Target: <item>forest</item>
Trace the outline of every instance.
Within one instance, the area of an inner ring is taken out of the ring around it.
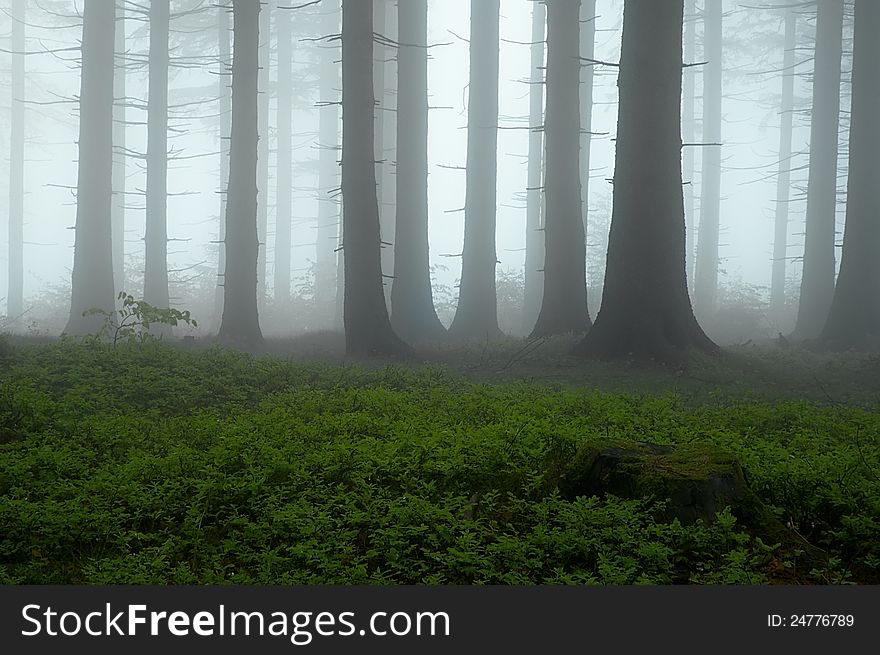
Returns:
[[[832,585],[880,584],[880,42],[880,2],[871,0],[166,0],[0,0],[0,584]]]

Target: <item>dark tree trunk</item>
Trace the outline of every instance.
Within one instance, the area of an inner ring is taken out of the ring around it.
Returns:
[[[819,336],[825,324],[834,293],[835,275],[835,254],[834,250],[836,219],[838,159],[838,134],[842,48],[843,0],[822,0],[818,5],[817,31],[814,62],[813,94],[805,244],[798,316],[794,334],[798,339],[813,339]]]
[[[25,88],[24,84],[25,68],[24,64],[26,7],[24,0],[14,0],[11,14],[12,40],[11,118],[10,127],[10,176],[9,181],[8,266],[7,317],[15,321],[24,311],[23,300],[24,270],[23,259],[24,165],[24,102]]]
[[[316,257],[315,293],[322,325],[331,325],[334,321],[337,291],[336,287],[337,249],[340,241],[341,223],[339,189],[339,103],[340,71],[338,59],[338,51],[324,43],[320,56],[320,98],[321,104],[319,118],[319,194]],[[321,12],[325,12],[322,21],[322,35],[326,38],[340,33],[340,0],[333,0],[332,6],[326,7],[328,0],[322,0]],[[341,310],[338,318],[341,325]]]
[[[230,15],[226,5],[221,4],[218,11],[218,52],[219,56],[218,99],[220,167],[220,207],[218,236],[219,246],[218,253],[217,286],[215,292],[214,312],[218,327],[222,315],[224,294],[223,281],[226,268],[226,254],[225,241],[226,233],[227,185],[229,178],[230,157],[231,107],[231,87],[230,83],[231,65],[230,32]]]
[[[427,0],[404,0],[399,3],[397,134],[397,171],[394,252],[394,279],[391,295],[391,321],[396,333],[409,342],[440,339],[446,332],[435,311],[430,278],[428,222],[428,117]]]
[[[846,219],[840,269],[829,316],[821,337],[826,346],[840,350],[851,348],[878,347],[880,343],[880,184],[880,125],[877,120],[880,115],[880,38],[880,4],[873,0],[857,0],[855,4],[855,23],[852,82],[852,108],[850,129]]]
[[[785,30],[782,93],[780,120],[779,166],[774,224],[774,236],[770,299],[770,314],[775,319],[779,319],[784,311],[785,303],[785,282],[787,251],[791,168],[794,77],[794,52],[796,45],[796,28],[797,14],[790,8],[785,8]]]
[[[226,213],[226,268],[224,278],[224,304],[219,336],[222,341],[252,351],[262,349],[263,341],[258,319],[257,296],[257,271],[258,249],[257,226],[258,61],[260,4],[249,0],[233,0],[234,42],[232,97],[232,119],[229,180]]]
[[[169,4],[165,2],[151,2],[149,10],[149,25],[150,31],[149,56],[148,121],[146,206],[144,300],[156,307],[169,307],[167,261],[167,160],[169,33],[170,13]]]
[[[94,333],[102,327],[103,319],[97,315],[82,316],[85,311],[94,308],[112,312],[115,305],[112,258],[111,221],[112,133],[115,2],[86,3],[83,12],[82,62],[80,100],[79,155],[74,256],[72,279],[71,314],[64,332],[75,335]]]
[[[345,270],[344,321],[347,354],[355,356],[405,354],[409,347],[397,337],[391,326],[384,298],[380,257],[380,231],[374,160],[373,34],[372,0],[343,0],[342,47],[343,133],[342,169],[344,266]]]
[[[583,354],[601,358],[632,358],[676,362],[683,360],[691,348],[714,352],[718,348],[707,338],[694,317],[688,295],[685,272],[685,231],[681,171],[681,106],[683,1],[658,3],[653,0],[625,0],[623,34],[618,84],[620,97],[613,195],[614,202],[602,305],[593,327],[577,349]]]
[[[258,201],[257,229],[258,233],[257,298],[261,308],[265,298],[267,229],[268,219],[269,161],[269,129],[270,95],[269,87],[270,71],[270,19],[273,8],[273,0],[263,0],[259,19],[260,41],[259,49],[258,98],[258,171],[257,175]]]
[[[542,221],[543,199],[542,179],[543,175],[544,137],[542,128],[544,117],[544,46],[546,22],[546,8],[543,2],[533,2],[532,7],[532,32],[530,50],[529,107],[529,132],[526,209],[526,250],[524,272],[525,282],[523,312],[523,328],[527,333],[534,327],[542,303],[544,249]]]
[[[546,196],[544,287],[541,311],[531,334],[532,338],[561,334],[585,332],[590,324],[587,308],[585,234],[583,221],[580,170],[580,97],[579,20],[580,0],[550,0],[547,4],[548,28],[547,104],[545,124],[547,167],[544,189]]]
[[[121,291],[126,290],[125,266],[126,182],[126,107],[127,103],[126,92],[126,63],[125,2],[120,0],[117,4],[117,15],[115,35],[114,101],[112,138],[113,144],[112,184],[111,227],[114,287]]]
[[[292,114],[292,42],[290,10],[280,9],[276,19],[278,34],[277,157],[275,242],[274,257],[274,294],[276,309],[286,313],[291,299],[291,238],[292,140],[291,126]]]
[[[693,289],[697,218],[694,199],[695,160],[693,147],[684,147],[682,151],[683,187],[686,228],[686,246],[685,251],[686,267],[689,289]],[[695,143],[697,139],[695,112],[696,67],[689,67],[684,70],[683,81],[682,135],[684,143]],[[686,64],[695,63],[696,55],[696,33],[697,15],[695,0],[686,0],[684,14],[684,60]]]
[[[458,305],[449,333],[457,339],[493,339],[501,336],[497,318],[496,272],[497,256],[495,243],[498,103],[499,39],[499,0],[471,0],[470,39],[470,75],[468,109],[468,130],[464,242],[463,246],[461,279]]]
[[[694,296],[694,307],[701,317],[711,316],[715,311],[718,281],[721,186],[721,146],[709,145],[702,148],[700,219],[698,249],[695,267]],[[707,144],[721,143],[722,128],[722,0],[706,0],[704,12],[704,49],[707,62],[704,70],[703,113],[703,139]]]

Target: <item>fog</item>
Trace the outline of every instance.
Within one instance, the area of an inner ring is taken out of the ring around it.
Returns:
[[[729,0],[723,1],[722,164],[718,284],[721,307],[739,301],[754,305],[755,321],[750,332],[729,333],[709,315],[704,323],[723,341],[772,336],[792,329],[803,258],[815,7],[798,7],[791,190],[786,269],[788,312],[770,318],[760,307],[768,301],[779,154],[780,102],[783,67],[783,9]],[[76,209],[79,49],[82,3],[25,1],[24,279],[24,312],[7,316],[6,329],[58,334],[68,314]],[[217,280],[220,198],[228,182],[220,177],[218,151],[230,142],[220,138],[215,4],[202,0],[172,1],[171,66],[169,81],[168,261],[172,306],[189,308],[201,319],[197,334],[209,334],[217,326],[209,296]],[[461,270],[467,140],[469,2],[462,0],[429,2],[429,238],[438,312],[445,323],[451,321]],[[339,41],[322,41],[320,15],[339,10],[338,2],[292,10],[262,4],[272,15],[270,33],[259,38],[271,47],[269,97],[269,186],[259,196],[268,206],[268,226],[265,238],[266,298],[272,298],[276,198],[278,54],[275,19],[280,11],[291,11],[293,31],[292,238],[291,293],[308,298],[316,255],[318,203],[334,198],[318,188],[317,158],[322,145],[318,135],[319,99],[317,63],[323,49],[339,49]],[[501,1],[496,245],[500,277],[521,278],[525,261],[531,1]],[[623,3],[597,1],[595,55],[594,78],[587,219],[587,268],[591,317],[596,318],[611,213],[617,110],[617,79]],[[125,151],[117,147],[114,158],[125,156],[125,282],[116,286],[138,297],[142,292],[145,219],[144,205],[149,29],[142,6],[124,2],[125,53],[117,53],[117,65],[125,65],[125,113]],[[0,188],[1,312],[6,305],[8,261],[12,42],[12,2],[6,0],[1,13]],[[374,57],[383,58],[387,92],[379,101],[384,111],[386,172],[394,173],[394,84],[396,48],[378,41]],[[852,19],[848,14],[844,23],[844,46],[838,232],[842,235]],[[695,79],[696,140],[700,142],[704,30],[700,13],[685,17],[696,29],[696,59],[682,73]],[[333,322],[310,320],[299,310],[282,319],[264,311],[263,329],[269,334],[335,326]],[[693,145],[696,170],[690,180],[695,198],[695,217],[699,214],[702,150],[716,145]],[[500,320],[506,332],[524,332],[514,309],[499,308]],[[379,182],[384,205],[393,211],[393,177]],[[392,274],[384,251],[387,287]],[[388,251],[394,236],[382,233]],[[114,179],[116,199],[124,191]]]

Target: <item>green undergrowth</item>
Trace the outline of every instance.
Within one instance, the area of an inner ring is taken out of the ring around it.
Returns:
[[[880,578],[880,418],[869,409],[790,401],[769,403],[730,398],[695,406],[675,394],[633,395],[541,384],[476,384],[445,369],[392,367],[370,370],[348,365],[295,364],[273,357],[256,358],[216,347],[194,352],[155,343],[104,346],[61,342],[15,348],[0,365],[0,583],[656,584],[878,583]],[[800,550],[769,540],[725,510],[713,523],[664,521],[661,498],[561,497],[556,483],[585,448],[615,440],[673,445],[678,470],[698,472],[701,462],[686,455],[717,450],[739,461],[750,489],[790,529],[827,556],[822,567],[807,566]]]

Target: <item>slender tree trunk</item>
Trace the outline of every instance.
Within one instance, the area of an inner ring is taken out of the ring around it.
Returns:
[[[269,123],[270,103],[269,76],[270,66],[270,19],[273,9],[273,0],[263,0],[259,21],[261,40],[259,47],[258,98],[258,177],[257,181],[258,195],[258,217],[257,222],[259,250],[257,270],[258,282],[257,293],[258,301],[261,307],[265,299],[266,255],[268,212],[269,166]]]
[[[581,62],[579,82],[580,96],[580,168],[581,202],[585,245],[587,240],[588,228],[590,176],[594,74],[595,66],[590,62]],[[582,0],[580,10],[580,43],[579,53],[582,58],[594,59],[595,52],[596,0]]]
[[[838,159],[838,137],[844,0],[822,0],[818,5],[817,31],[814,62],[812,122],[811,126],[805,245],[799,307],[794,335],[800,339],[813,339],[819,336],[825,324],[834,293],[835,275],[835,241]]]
[[[694,317],[688,295],[685,271],[685,230],[681,170],[681,106],[683,1],[626,0],[624,7],[623,34],[619,74],[619,111],[613,194],[613,210],[602,304],[595,323],[577,350],[586,355],[601,358],[631,358],[681,362],[691,348],[714,351],[717,347],[707,338]]]
[[[709,145],[702,148],[701,191],[699,236],[695,276],[694,308],[702,316],[710,316],[715,313],[718,281],[721,180],[721,147],[716,145]],[[704,74],[703,113],[703,135],[705,142],[714,144],[722,141],[722,0],[706,0],[704,12],[705,33],[704,38],[705,57],[707,61]]]
[[[397,132],[397,171],[394,252],[394,281],[391,294],[392,324],[397,333],[409,343],[442,338],[446,332],[435,311],[430,278],[428,227],[428,80],[427,35],[428,0],[403,0],[399,5]]]
[[[392,331],[383,293],[380,248],[380,231],[374,160],[373,33],[373,13],[372,0],[343,0],[342,47],[343,129],[342,171],[344,264],[345,272],[344,321],[347,354],[355,356],[404,354],[410,349]]]
[[[218,50],[220,62],[218,84],[219,143],[220,157],[220,208],[217,286],[215,292],[214,311],[218,327],[222,316],[224,295],[224,279],[226,267],[226,229],[227,189],[223,187],[229,181],[231,116],[232,115],[230,74],[231,68],[230,29],[230,14],[226,6],[221,4],[218,11]]]
[[[224,279],[224,304],[219,336],[222,341],[250,350],[259,350],[264,346],[258,318],[257,285],[258,240],[257,235],[257,164],[258,120],[259,14],[261,4],[248,0],[233,0],[234,44],[232,95],[232,120],[229,180],[226,213],[226,267]]]
[[[10,152],[9,207],[7,317],[17,319],[24,312],[23,299],[24,274],[23,259],[24,167],[24,128],[25,64],[24,66],[26,6],[25,0],[14,0],[12,7],[12,56]]]
[[[546,201],[544,287],[542,306],[536,325],[531,334],[532,338],[560,334],[585,332],[590,324],[587,308],[586,283],[586,259],[580,173],[580,97],[579,20],[580,0],[550,0],[547,5],[548,27],[547,104],[545,125],[547,160],[545,187]]]
[[[529,107],[529,131],[526,209],[526,250],[524,275],[525,279],[523,314],[523,328],[528,333],[534,326],[542,303],[543,279],[544,237],[542,226],[543,192],[542,188],[544,135],[542,126],[544,118],[544,49],[546,21],[546,8],[543,2],[533,2],[532,7],[532,33],[530,50]]]
[[[386,303],[389,307],[392,285],[390,277],[394,269],[394,250],[392,239],[394,232],[394,208],[392,204],[395,195],[392,172],[394,152],[393,133],[394,128],[390,123],[393,108],[390,99],[389,87],[393,79],[393,71],[389,61],[391,51],[380,42],[377,46],[374,40],[374,96],[376,101],[375,122],[375,151],[377,186],[377,197],[380,221],[381,253],[383,280],[383,291]],[[382,38],[393,38],[391,31],[392,0],[373,0],[374,31]]]
[[[694,147],[684,147],[682,151],[683,186],[686,226],[686,246],[685,251],[686,269],[689,285],[689,289],[693,289],[697,217],[695,209],[694,181],[696,177]],[[683,95],[682,128],[684,143],[695,143],[697,139],[695,116],[695,105],[696,67],[687,67],[683,74]],[[697,14],[695,0],[685,0],[684,45],[684,62],[689,65],[696,62],[696,34]]]
[[[828,320],[821,336],[823,343],[835,349],[878,347],[880,343],[880,185],[880,120],[880,80],[878,73],[880,66],[880,4],[872,0],[857,0],[855,4],[855,23],[852,83],[852,108],[850,129],[846,219],[840,269]]]
[[[84,4],[83,17],[82,60],[80,100],[79,155],[74,256],[72,277],[71,314],[64,332],[74,335],[90,334],[99,330],[104,322],[100,316],[82,314],[93,308],[111,312],[114,308],[114,296],[110,213],[111,208],[113,80],[115,9],[114,2]]]
[[[321,50],[319,68],[320,76],[319,149],[319,164],[318,180],[319,194],[316,257],[315,293],[322,323],[329,325],[334,322],[336,290],[337,249],[341,238],[341,218],[339,192],[339,105],[340,69],[338,59],[338,51],[325,45]],[[340,33],[340,1],[336,0],[328,7],[323,7],[329,0],[322,0],[322,32],[325,38]],[[338,322],[341,326],[341,308]]]
[[[112,185],[111,228],[114,287],[121,291],[126,290],[125,267],[126,183],[126,108],[127,104],[126,91],[126,52],[125,2],[120,0],[117,4],[116,13],[115,48],[116,58],[114,72],[114,89],[113,130],[112,134],[113,146]]]
[[[278,36],[277,176],[276,181],[275,265],[274,270],[274,294],[276,306],[286,314],[291,298],[291,233],[292,143],[291,125],[292,115],[292,42],[290,10],[281,9],[276,16]]]
[[[785,305],[785,288],[791,169],[794,78],[794,53],[796,45],[796,28],[797,14],[789,8],[785,8],[785,30],[780,127],[779,164],[774,225],[774,238],[770,301],[770,312],[774,319],[779,319],[783,313]]]
[[[471,0],[470,41],[470,75],[468,109],[468,135],[466,175],[465,226],[459,301],[450,330],[450,335],[460,339],[493,339],[501,336],[497,318],[496,271],[497,258],[495,241],[496,213],[499,42],[499,0]]]
[[[170,9],[167,2],[151,2],[149,9],[149,21],[150,33],[149,56],[148,123],[146,208],[144,300],[155,307],[169,307],[167,261],[167,171],[168,85]]]

